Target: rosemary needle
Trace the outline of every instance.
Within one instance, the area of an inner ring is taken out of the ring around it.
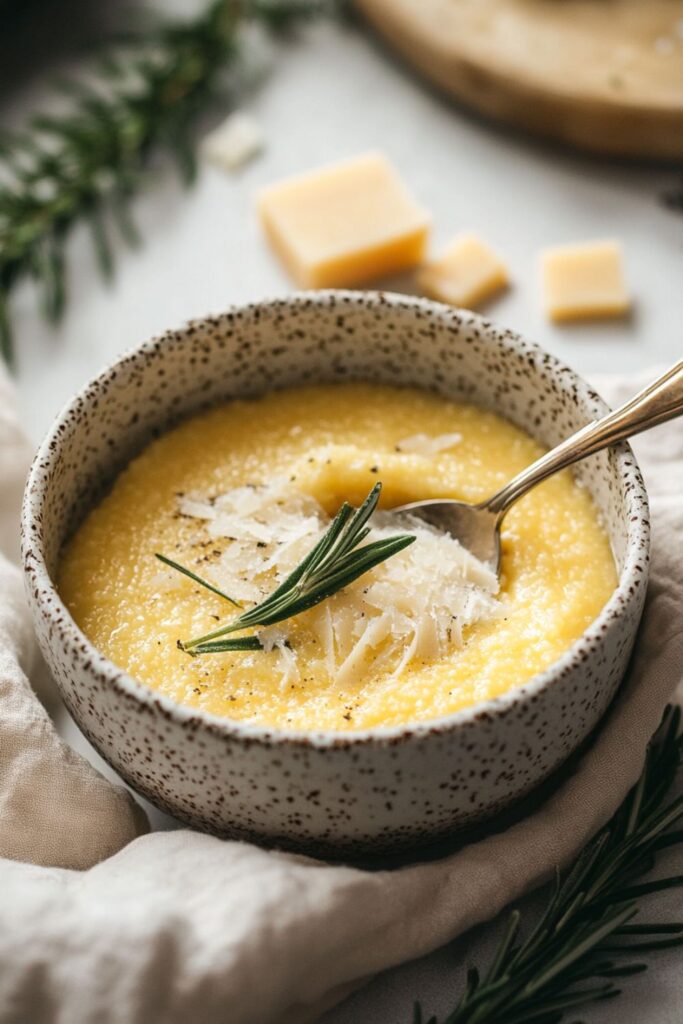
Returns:
[[[156,556],[161,562],[183,574],[195,582],[229,602],[234,606],[239,608],[243,607],[241,603],[231,597],[213,584],[199,576],[191,570],[168,558],[162,554],[157,553]]]
[[[251,627],[271,625],[293,617],[325,600],[377,565],[404,549],[416,540],[414,535],[401,534],[362,544],[370,532],[368,521],[377,507],[382,485],[378,481],[357,510],[345,501],[328,528],[311,550],[283,582],[264,600],[225,625],[197,638],[177,643],[181,649],[192,655],[254,649],[261,646],[256,637],[227,638],[229,634]],[[156,558],[236,606],[236,601],[212,584],[185,567],[157,552]]]
[[[643,773],[609,823],[593,838],[564,877],[558,874],[551,898],[537,925],[523,941],[519,939],[521,917],[514,910],[488,971],[483,975],[475,968],[470,968],[462,996],[453,1011],[440,1021],[434,1016],[424,1019],[419,1003],[414,1007],[413,1024],[556,1024],[577,1022],[575,1010],[592,1002],[614,999],[621,993],[616,980],[646,971],[647,964],[633,956],[683,944],[683,922],[630,923],[640,910],[639,901],[651,893],[683,886],[683,876],[677,875],[635,883],[649,874],[660,851],[683,842],[683,832],[670,829],[683,815],[683,797],[666,802],[683,757],[683,744],[679,732],[681,710],[669,707],[665,713],[660,729],[651,743]]]

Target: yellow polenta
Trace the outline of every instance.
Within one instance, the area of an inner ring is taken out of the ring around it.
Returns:
[[[226,603],[181,576],[173,587],[161,586],[157,550],[196,570],[220,552],[221,540],[206,540],[197,521],[178,515],[178,493],[221,494],[246,483],[261,484],[284,474],[333,513],[344,498],[357,504],[380,478],[385,507],[425,497],[451,496],[473,502],[487,496],[541,453],[539,445],[514,426],[490,412],[419,391],[366,384],[351,384],[286,390],[252,401],[236,401],[194,417],[155,441],[119,475],[109,495],[90,514],[64,552],[59,589],[77,624],[103,653],[137,679],[174,700],[219,715],[282,728],[344,730],[398,724],[438,717],[505,693],[546,668],[569,648],[600,611],[617,582],[609,544],[589,495],[566,472],[541,485],[512,509],[505,521],[500,599],[503,615],[471,626],[461,647],[435,659],[411,664],[401,673],[362,672],[343,684],[322,670],[301,624],[297,654],[302,671],[284,686],[272,651],[188,656],[176,647],[177,640],[202,634],[235,615]],[[429,437],[453,433],[462,437],[450,450],[425,454],[396,451],[401,439],[419,434]]]

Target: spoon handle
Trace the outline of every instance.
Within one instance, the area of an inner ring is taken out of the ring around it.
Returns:
[[[560,470],[607,447],[682,414],[683,410],[683,360],[680,360],[664,374],[620,407],[596,421],[591,422],[525,469],[494,495],[480,506],[502,518],[512,504],[543,480]]]

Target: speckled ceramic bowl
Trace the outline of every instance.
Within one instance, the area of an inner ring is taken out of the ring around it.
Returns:
[[[135,790],[186,822],[213,832],[317,851],[373,851],[422,843],[462,828],[510,804],[554,771],[592,731],[614,695],[630,655],[645,596],[649,544],[647,499],[640,474],[628,445],[595,456],[576,471],[602,510],[619,568],[619,586],[598,618],[566,655],[547,671],[503,697],[439,720],[401,727],[344,733],[278,731],[216,717],[177,705],[135,681],[100,654],[75,625],[55,589],[54,579],[62,543],[120,470],[148,441],[183,417],[209,405],[309,381],[360,379],[418,386],[493,408],[550,446],[606,410],[602,401],[576,374],[531,343],[476,316],[420,299],[378,293],[322,292],[245,306],[170,332],[125,355],[80,392],[63,411],[40,448],[29,477],[23,512],[23,552],[27,589],[41,647],[71,713],[89,740]]]

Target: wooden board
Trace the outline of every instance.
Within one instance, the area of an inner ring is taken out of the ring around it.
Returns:
[[[541,135],[602,154],[669,160],[683,160],[683,0],[354,0],[358,9],[388,42],[427,77],[477,111]]]

